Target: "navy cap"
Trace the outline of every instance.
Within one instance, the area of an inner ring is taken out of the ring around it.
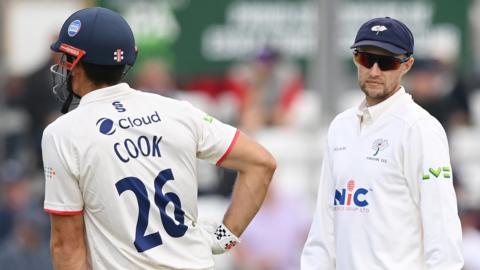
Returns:
[[[135,40],[131,29],[126,20],[117,13],[105,8],[97,7],[93,7],[80,10],[71,15],[65,22],[62,27],[57,41],[50,46],[52,50],[58,52],[65,52],[70,51],[63,48],[73,47],[85,51],[85,55],[80,59],[85,62],[100,65],[133,65],[136,58],[136,53]],[[61,46],[63,44],[68,46]]]
[[[363,46],[372,46],[384,49],[395,54],[413,54],[414,48],[414,40],[413,35],[409,28],[403,23],[395,19],[388,17],[384,17],[380,18],[375,18],[368,21],[361,26],[356,35],[354,43],[350,48],[352,49]]]

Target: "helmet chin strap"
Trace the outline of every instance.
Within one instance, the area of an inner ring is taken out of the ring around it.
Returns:
[[[64,102],[61,109],[61,113],[64,114],[68,113],[72,102],[75,95],[78,99],[80,99],[82,98],[73,92],[71,74],[69,74],[67,78],[67,90],[69,93],[67,98]]]
[[[63,104],[61,110],[62,115],[63,114],[66,114],[69,110],[69,108],[73,99],[73,95],[71,94],[69,94],[67,98]]]

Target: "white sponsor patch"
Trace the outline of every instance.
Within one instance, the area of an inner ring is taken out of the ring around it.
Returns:
[[[72,37],[76,36],[79,32],[81,28],[81,21],[79,20],[74,20],[73,23],[72,21],[68,27],[68,31],[67,32],[70,37]]]

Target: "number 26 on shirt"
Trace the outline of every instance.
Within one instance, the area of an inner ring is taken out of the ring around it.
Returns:
[[[178,238],[183,236],[186,232],[188,227],[184,223],[184,212],[181,208],[181,203],[179,198],[175,193],[171,192],[164,194],[162,193],[162,189],[166,182],[174,179],[171,169],[165,169],[160,172],[154,181],[155,190],[154,201],[160,212],[161,219],[166,232],[172,237]],[[134,246],[135,246],[138,252],[143,252],[157,246],[162,245],[162,239],[159,232],[152,233],[148,235],[144,235],[148,225],[150,203],[145,185],[141,180],[135,177],[127,177],[118,181],[115,185],[119,195],[128,190],[132,191],[135,195],[139,208],[138,217],[136,227]],[[169,202],[172,202],[174,206],[174,217],[178,224],[166,213],[166,207]]]

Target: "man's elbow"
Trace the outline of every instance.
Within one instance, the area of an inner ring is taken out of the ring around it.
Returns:
[[[269,183],[277,167],[277,163],[275,159],[270,153],[266,152],[260,159],[259,165],[262,170],[267,177],[266,177],[268,181]]]
[[[66,245],[65,245],[63,241],[55,240],[52,239],[50,243],[50,249],[51,255],[54,259],[57,258],[58,258],[65,254],[69,254],[69,247]]]
[[[271,172],[272,176],[275,171],[277,167],[277,163],[275,158],[270,154],[269,154],[267,159],[265,163],[265,166],[267,170]]]
[[[65,256],[75,256],[80,250],[83,247],[81,243],[77,243],[74,241],[66,241],[59,239],[52,239],[50,244],[50,248],[51,254],[54,259],[57,258],[65,258]]]

